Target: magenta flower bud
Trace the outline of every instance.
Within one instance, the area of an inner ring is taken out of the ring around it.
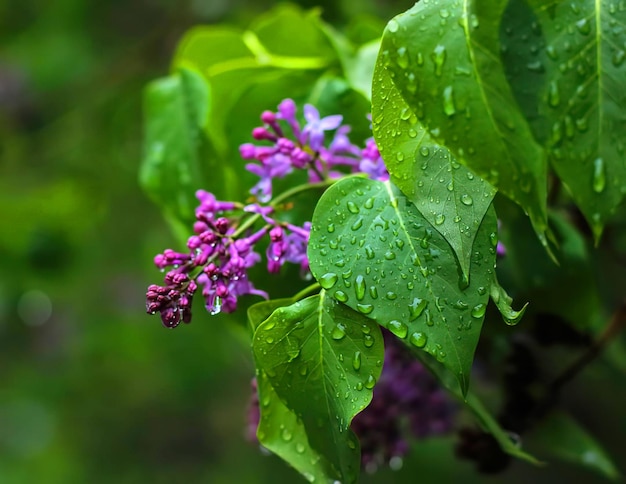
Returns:
[[[215,221],[215,227],[218,232],[222,234],[225,234],[228,230],[230,223],[228,219],[223,217],[221,217]]]
[[[266,128],[262,127],[258,127],[253,129],[252,134],[253,138],[257,140],[261,140],[276,141],[278,137],[274,134],[268,131]]]
[[[254,159],[256,156],[256,148],[253,144],[249,143],[245,143],[245,144],[240,145],[239,150],[240,154],[243,159]]]
[[[261,114],[261,118],[262,122],[269,124],[273,124],[276,123],[276,115],[275,113],[268,110],[266,110]]]

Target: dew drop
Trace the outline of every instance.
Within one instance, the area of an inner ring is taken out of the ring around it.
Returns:
[[[402,162],[404,159],[404,154],[401,152],[397,152],[396,156],[396,160],[399,162]]]
[[[588,35],[591,31],[591,27],[589,22],[587,18],[584,18],[576,22],[576,27],[580,33],[584,35]]]
[[[418,348],[423,348],[426,344],[427,340],[427,336],[424,333],[420,332],[413,332],[409,338],[409,342],[413,345]]]
[[[486,309],[486,305],[481,303],[473,307],[471,311],[471,313],[472,317],[477,318],[481,318],[485,315]]]
[[[351,225],[351,230],[356,231],[358,231],[363,225],[363,218],[359,216],[355,222]]]
[[[378,297],[378,292],[376,287],[375,286],[371,286],[369,289],[369,293],[371,298],[373,299],[377,299]]]
[[[493,232],[491,232],[489,238],[490,238],[490,242],[493,247],[496,247],[498,242],[498,237],[497,233]]]
[[[366,209],[370,209],[373,207],[374,203],[374,198],[369,198],[369,199],[365,201],[364,206]]]
[[[346,336],[345,327],[342,323],[337,323],[333,329],[331,335],[331,337],[335,340],[340,340],[344,338]]]
[[[348,295],[344,292],[339,290],[334,293],[334,298],[339,301],[344,303],[348,301]]]
[[[434,63],[435,69],[435,76],[441,76],[443,66],[445,62],[447,53],[445,46],[441,45],[437,45],[433,51],[431,56]]]
[[[456,113],[456,109],[454,101],[454,92],[452,86],[446,86],[443,91],[443,106],[444,112],[447,116],[451,116]]]
[[[437,215],[435,218],[435,223],[436,225],[440,225],[444,223],[445,219],[445,215],[443,214],[437,214]]]
[[[600,193],[604,190],[606,183],[606,179],[604,163],[603,158],[600,157],[594,160],[593,183],[593,189],[596,193]]]
[[[357,275],[357,276],[355,280],[355,293],[357,300],[361,301],[365,297],[366,286],[363,275]]]
[[[321,276],[319,282],[321,287],[325,289],[331,289],[336,283],[338,279],[338,277],[336,273],[329,272]]]
[[[393,19],[389,21],[387,25],[388,30],[392,33],[396,33],[398,31],[399,27],[399,25],[396,20]]]
[[[405,69],[408,67],[408,60],[407,51],[406,47],[401,47],[397,49],[397,54],[396,61],[397,63],[400,68]]]
[[[329,223],[327,227],[327,231],[330,233],[333,233],[335,230],[335,225],[333,223]]]
[[[468,194],[462,194],[460,198],[461,202],[465,205],[467,206],[471,206],[473,204],[473,200],[471,196]]]
[[[305,446],[303,444],[299,443],[297,443],[296,446],[296,452],[300,454],[304,453],[305,449]]]
[[[557,107],[560,103],[560,93],[558,85],[556,81],[551,81],[549,85],[548,92],[548,99],[549,105],[553,107]]]
[[[622,50],[623,49],[619,49],[614,52],[614,53],[612,57],[612,62],[615,67],[617,67],[621,66],[626,58],[626,51]]]
[[[413,321],[419,317],[424,311],[428,305],[428,301],[424,299],[415,297],[413,301],[408,307],[409,310],[410,320]]]
[[[362,313],[363,314],[369,314],[373,311],[374,307],[373,305],[369,304],[357,304],[356,306],[358,311]]]
[[[430,153],[430,151],[428,147],[426,146],[421,146],[419,152],[420,150],[420,154],[424,157],[428,157]]]
[[[347,204],[348,211],[353,214],[358,214],[360,210],[359,209],[357,205],[353,202],[352,201],[348,201]]]
[[[392,260],[396,259],[396,254],[392,251],[387,251],[384,256],[386,260]]]
[[[364,336],[364,346],[368,348],[371,348],[374,344],[374,340],[372,336],[368,334],[367,334],[365,335]]]
[[[370,374],[367,379],[364,383],[365,388],[370,389],[374,388],[375,384],[376,384],[376,380],[374,376]]]
[[[288,442],[292,440],[293,436],[292,432],[287,428],[284,428],[281,433],[281,436],[284,441]]]
[[[369,261],[370,260],[374,259],[375,255],[375,253],[372,248],[372,247],[368,245],[366,246],[365,247],[365,251],[366,257]]]
[[[389,300],[394,300],[398,297],[396,293],[390,291],[386,293],[386,298]]]
[[[397,320],[393,320],[388,323],[387,328],[390,332],[402,339],[406,338],[408,333],[408,329],[407,325]]]

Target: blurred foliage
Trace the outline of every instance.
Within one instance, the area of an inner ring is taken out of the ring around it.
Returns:
[[[199,314],[193,325],[171,333],[143,312],[145,286],[159,278],[150,261],[153,255],[175,242],[160,213],[137,186],[137,173],[142,152],[141,91],[146,82],[166,74],[177,43],[191,26],[225,21],[245,29],[251,20],[274,4],[269,0],[140,0],[100,2],[79,0],[0,2],[0,221],[0,399],[0,483],[44,482],[49,483],[293,482],[299,477],[278,459],[265,456],[244,442],[246,409],[253,367],[243,321]],[[419,442],[402,470],[363,477],[364,482],[412,482],[418,474],[423,482],[471,481],[473,472],[469,463],[454,460],[449,438]],[[321,6],[323,18],[360,44],[377,37],[386,21],[413,2],[369,0],[360,1],[357,15],[350,1],[301,1],[303,7]],[[618,410],[619,392],[591,412],[584,409],[593,388],[602,388],[616,369],[607,363],[583,375],[583,381],[572,388],[573,407],[596,436],[604,436],[608,450],[621,448],[612,434],[626,434],[626,420]],[[594,482],[595,477],[556,465],[541,471],[517,462],[501,479],[519,483],[532,479]],[[622,416],[618,421],[602,419],[604,414]],[[216,324],[232,331],[212,331]]]

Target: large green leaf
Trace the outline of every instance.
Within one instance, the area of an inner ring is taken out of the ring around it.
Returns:
[[[495,189],[485,181],[457,162],[453,155],[444,147],[437,144],[419,122],[416,114],[407,103],[391,79],[387,70],[379,63],[374,74],[378,82],[373,104],[374,136],[394,184],[399,187],[430,223],[444,236],[455,252],[464,275],[468,277],[473,244],[475,236],[495,194]]]
[[[539,236],[545,241],[546,219],[546,155],[541,146],[536,143],[510,89],[500,59],[499,21],[507,2],[503,0],[486,2],[481,0],[435,0],[427,2],[418,2],[413,8],[391,20],[384,33],[379,62],[388,72],[401,95],[436,142],[446,147],[462,162],[524,208],[529,214]],[[383,92],[372,96],[375,103],[383,100]],[[380,89],[380,82],[375,82],[374,89]]]
[[[564,413],[552,413],[538,425],[528,437],[531,442],[537,449],[555,457],[587,468],[615,480],[620,477],[619,472],[610,458],[600,444],[577,422],[570,416]]]
[[[275,8],[257,19],[247,31],[219,26],[198,27],[189,31],[180,43],[174,62],[174,66],[193,66],[204,74],[212,89],[212,109],[206,131],[219,154],[226,157],[232,148],[225,122],[236,102],[254,85],[267,84],[266,89],[272,91],[275,83],[285,76],[295,75],[289,84],[298,85],[304,82],[312,84],[316,76],[306,80],[301,78],[300,73],[304,71],[318,72],[336,63],[336,55],[322,29],[321,22],[316,12],[305,12],[294,6],[284,5]],[[281,88],[280,97],[285,97],[285,90]],[[258,123],[258,112],[254,121]],[[288,96],[296,95],[290,92]]]
[[[537,119],[545,131],[543,137],[549,150],[552,164],[589,222],[597,239],[601,234],[605,223],[623,199],[626,185],[626,141],[623,136],[626,131],[626,89],[626,10],[615,2],[606,0],[563,1],[527,0],[536,14],[546,50],[539,57],[524,40],[533,24],[517,30],[521,37],[509,47],[525,53],[531,66],[540,66],[544,72],[540,83],[534,86],[539,98]]]
[[[191,70],[181,69],[175,74],[152,82],[146,87],[144,101],[145,134],[144,141],[144,156],[140,173],[140,183],[149,196],[163,207],[169,217],[180,220],[188,220],[196,205],[195,192],[203,183],[201,164],[198,153],[202,137],[201,132],[207,120],[209,101],[209,90],[202,76]]]
[[[262,371],[257,371],[257,385],[261,415],[257,431],[257,438],[263,446],[287,462],[311,482],[322,482],[335,480],[328,478],[328,470],[332,467],[324,456],[312,449],[308,442],[307,433],[303,423],[294,412],[281,401],[270,382],[266,373]]]
[[[448,243],[397,188],[389,182],[384,183],[356,177],[342,179],[327,190],[321,198],[314,212],[308,254],[312,272],[321,285],[336,299],[375,320],[401,338],[406,339],[436,357],[458,380],[463,393],[467,392],[472,361],[484,317],[495,260],[495,246],[496,218],[493,209],[487,213],[476,235],[468,280],[462,276],[453,251]]]
[[[318,296],[314,296],[276,310],[256,330],[253,342],[253,350],[258,369],[266,374],[269,382],[280,399],[296,417],[296,423],[305,429],[309,447],[312,453],[308,457],[314,461],[320,456],[326,479],[331,482],[335,480],[348,483],[357,481],[360,465],[359,441],[349,428],[352,418],[370,403],[374,384],[380,376],[384,354],[382,336],[375,322],[330,298],[323,290]],[[263,417],[263,401],[260,409]],[[284,444],[291,447],[290,442]],[[313,468],[309,472],[314,474]]]

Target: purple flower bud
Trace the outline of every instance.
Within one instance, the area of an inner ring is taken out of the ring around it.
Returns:
[[[261,140],[276,141],[277,139],[276,135],[272,133],[269,132],[266,128],[262,127],[258,127],[253,129],[252,134],[253,138],[257,140]]]

